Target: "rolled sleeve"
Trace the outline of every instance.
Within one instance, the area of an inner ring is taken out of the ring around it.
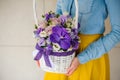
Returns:
[[[119,10],[120,6],[120,0],[105,0],[106,5],[110,19],[111,27],[112,27],[111,32],[106,35],[102,37],[98,40],[94,42],[90,45],[82,52],[77,56],[81,64],[83,64],[89,61],[100,57],[104,54],[111,50],[116,44],[120,42],[120,8]]]

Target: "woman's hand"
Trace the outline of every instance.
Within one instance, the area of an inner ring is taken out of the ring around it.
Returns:
[[[38,67],[40,67],[40,62],[38,61],[36,61]]]
[[[67,70],[67,71],[66,75],[69,76],[77,69],[80,64],[80,63],[77,57],[75,57],[72,62],[71,65]]]

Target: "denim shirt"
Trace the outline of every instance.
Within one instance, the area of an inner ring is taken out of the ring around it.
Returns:
[[[105,30],[105,23],[104,25],[105,19],[109,16],[112,29],[111,27],[111,32],[104,36],[99,39],[91,44],[82,52],[77,56],[81,64],[83,64],[93,59],[99,58],[100,57],[104,54],[111,50],[119,41],[120,43],[120,0],[78,0],[79,10],[79,16],[78,20],[81,26],[79,29],[79,33],[86,34],[103,34]],[[73,17],[75,16],[75,5],[74,0],[58,0],[57,3],[56,9],[56,13],[60,14],[64,14],[62,13],[67,12]]]

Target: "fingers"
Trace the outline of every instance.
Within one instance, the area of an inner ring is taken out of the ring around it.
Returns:
[[[68,75],[69,77],[75,70],[75,68],[72,68]]]
[[[70,75],[69,74],[73,68],[71,65],[67,70],[67,71],[66,75]]]
[[[76,68],[72,65],[67,69],[67,71],[66,75],[69,76],[74,72]]]
[[[36,61],[38,67],[40,67],[40,62],[38,61]]]
[[[74,58],[71,64],[71,65],[67,70],[67,71],[66,75],[69,76],[77,69],[80,64],[78,59],[76,58]]]

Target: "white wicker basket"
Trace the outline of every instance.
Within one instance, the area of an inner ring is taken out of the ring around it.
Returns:
[[[40,60],[38,61],[40,61],[40,65],[41,69],[48,72],[61,73],[66,73],[67,68],[69,67],[72,61],[75,56],[75,52],[74,51],[71,55],[65,56],[59,56],[49,55],[49,59],[52,67],[50,67],[46,66],[45,59],[44,61],[44,56],[42,56]],[[34,14],[35,24],[38,25],[38,23],[36,11],[36,5],[35,0],[33,0],[33,8]],[[77,29],[78,21],[78,4],[77,0],[75,0],[76,10],[76,15],[75,19],[76,17],[75,22],[76,27]],[[33,54],[34,58],[38,52],[39,51],[34,51]]]
[[[61,57],[57,56],[54,56],[50,55],[49,57],[52,67],[50,67],[46,66],[43,56],[42,57],[40,60],[40,63],[41,69],[45,70],[44,71],[58,73],[66,73],[67,68],[70,66],[71,62],[73,59],[75,55],[75,53],[71,54],[73,55],[65,56],[59,56]]]
[[[45,71],[48,72],[61,73],[66,73],[67,68],[69,67],[72,61],[75,56],[75,52],[72,53],[72,54],[65,56],[59,56],[49,55],[49,60],[51,64],[52,67],[50,67],[46,66],[45,60],[43,54],[42,56],[40,60],[39,59],[40,64],[40,68]],[[35,57],[39,51],[38,50],[34,50],[36,51],[33,51],[33,57]]]

